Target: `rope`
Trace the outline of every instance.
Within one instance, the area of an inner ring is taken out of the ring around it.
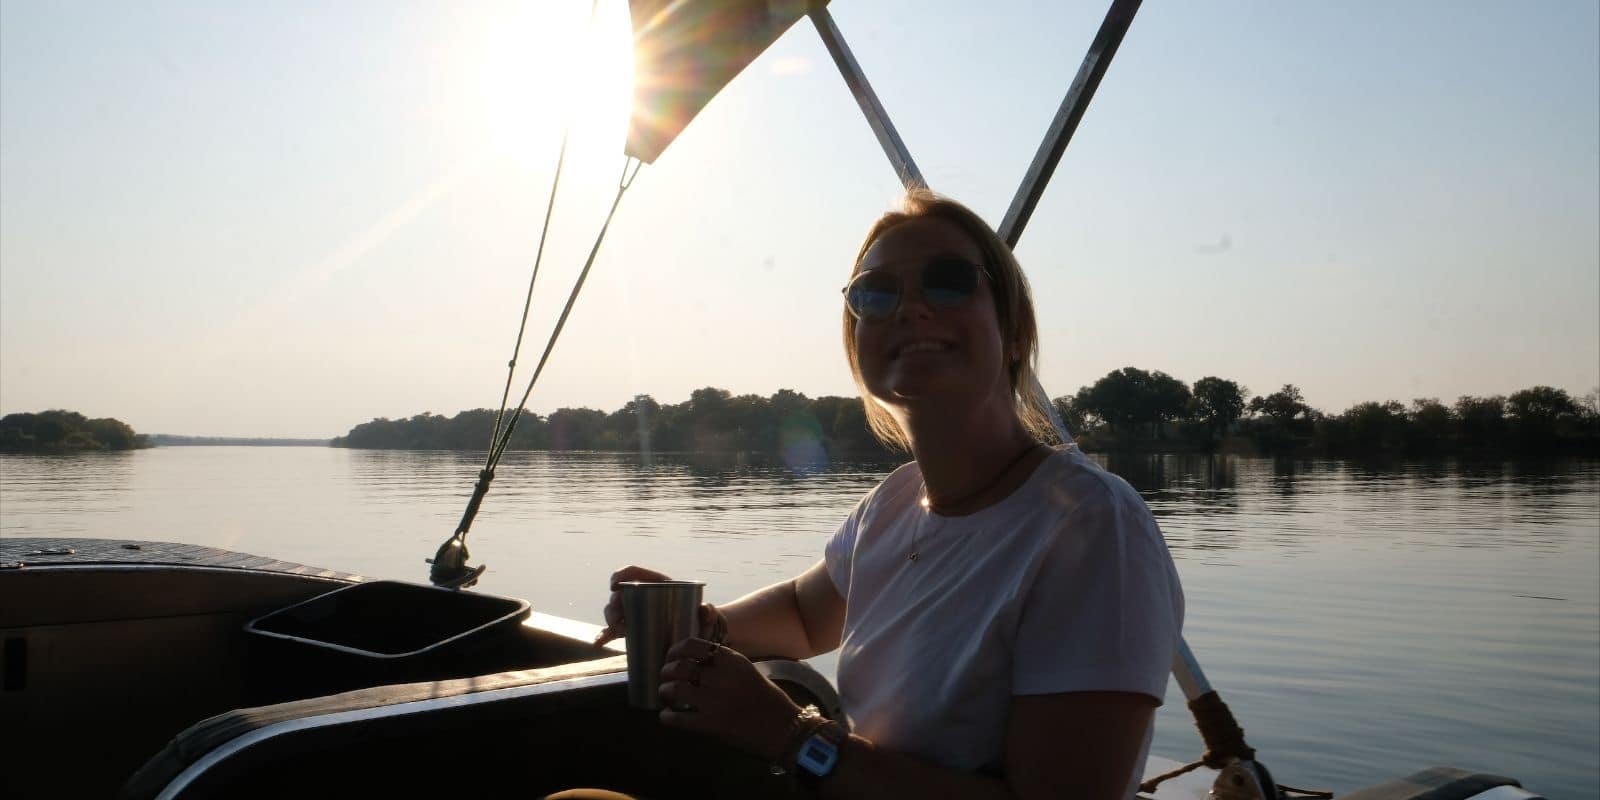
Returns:
[[[1154,793],[1158,784],[1205,766],[1220,768],[1233,760],[1252,760],[1256,751],[1245,742],[1243,730],[1237,723],[1226,704],[1214,690],[1196,698],[1188,703],[1198,729],[1207,748],[1201,759],[1140,783],[1140,791],[1148,794]]]
[[[571,127],[570,113],[563,129],[563,134],[539,239],[516,340],[508,366],[508,374],[489,443],[491,453],[500,434],[500,427],[504,418],[517,360],[524,337],[536,280],[541,263],[560,180],[563,170],[565,153],[568,145]],[[592,31],[597,13],[599,0],[592,0],[588,26]],[[492,474],[493,462],[486,462],[485,469]]]
[[[1153,795],[1160,784],[1168,780],[1185,774],[1205,765],[1204,759],[1186,765],[1142,782],[1139,787],[1139,792],[1148,795]]]
[[[642,166],[642,162],[629,156],[624,162],[616,194],[584,265],[578,277],[517,408],[509,420],[500,442],[491,453],[491,463],[496,464],[508,445],[515,425],[522,413],[534,387],[549,358],[591,269],[613,217],[624,194],[630,186]]]
[[[508,372],[500,406],[495,419],[490,441],[491,452],[499,437],[501,424],[504,418],[517,360],[523,340],[537,276],[553,212],[553,208],[564,164],[564,158],[568,143],[570,131],[570,123],[564,128],[563,135],[539,240],[534,263],[528,286],[515,345],[508,365]]]
[[[456,589],[471,587],[485,570],[486,566],[469,567],[465,538],[493,480],[498,461],[508,444],[516,421],[549,354],[596,254],[623,191],[632,180],[627,174],[627,160],[624,164],[625,181],[620,189],[571,296],[541,360],[516,412],[507,421],[506,408],[520,350],[524,338],[534,290],[547,239],[570,136],[571,120],[570,115],[563,129],[563,135],[517,335],[512,354],[507,366],[508,372],[501,402],[494,421],[487,458],[456,531],[439,548],[434,557],[425,561],[431,565],[430,578],[435,585]],[[599,0],[592,0],[589,24],[592,29],[597,12]]]
[[[432,566],[429,579],[436,585],[451,588],[465,588],[471,586],[484,571],[485,566],[468,567],[466,563],[469,555],[464,541],[493,479],[496,466],[505,451],[533,389],[550,356],[592,267],[610,224],[624,194],[636,177],[643,163],[627,156],[624,162],[616,194],[584,264],[517,408],[509,417],[502,432],[497,421],[498,441],[492,441],[486,464],[480,475],[463,516],[453,535],[440,546],[434,558],[427,560]]]
[[[1323,790],[1313,790],[1301,789],[1281,784],[1279,784],[1278,788],[1280,792],[1289,795],[1293,795],[1311,800],[1332,800],[1335,796],[1334,792]]]

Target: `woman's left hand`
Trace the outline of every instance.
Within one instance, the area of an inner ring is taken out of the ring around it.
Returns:
[[[703,639],[692,638],[679,642],[669,649],[661,677],[660,693],[666,706],[660,713],[660,721],[666,725],[712,736],[731,746],[775,763],[785,756],[792,730],[801,710],[781,689],[761,675],[752,662],[741,653]]]

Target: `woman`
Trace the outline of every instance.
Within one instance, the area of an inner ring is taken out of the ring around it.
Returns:
[[[1010,250],[978,216],[954,201],[919,191],[873,225],[858,255],[846,295],[843,341],[875,435],[915,456],[865,496],[826,545],[824,558],[801,575],[702,613],[727,643],[692,638],[673,647],[662,674],[663,724],[703,733],[781,765],[826,798],[939,797],[987,798],[1132,797],[1182,625],[1183,602],[1176,572],[1153,518],[1135,491],[1072,447],[1047,448],[1048,422],[1029,391],[1038,346],[1029,288]],[[743,653],[803,659],[841,647],[837,682],[851,734],[804,711],[757,672]],[[613,591],[600,642],[623,635],[620,596]],[[612,583],[666,577],[630,566],[612,575]]]

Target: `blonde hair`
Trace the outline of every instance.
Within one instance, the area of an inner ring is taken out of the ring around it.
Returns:
[[[870,247],[890,230],[906,222],[921,219],[937,219],[955,225],[977,245],[992,280],[994,305],[1009,364],[1008,375],[1017,418],[1034,437],[1046,442],[1056,438],[1047,412],[1031,389],[1037,364],[1038,333],[1031,291],[1020,266],[1012,252],[982,218],[961,203],[923,188],[910,190],[901,201],[901,209],[885,213],[870,228],[856,256],[850,278],[861,271],[862,261]],[[886,408],[873,401],[862,377],[855,341],[857,319],[847,310],[843,312],[843,336],[848,362],[862,399],[869,429],[880,442],[892,448],[910,451],[910,440]]]

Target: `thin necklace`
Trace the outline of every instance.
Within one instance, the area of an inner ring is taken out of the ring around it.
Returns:
[[[1040,445],[1035,441],[1030,443],[997,472],[994,478],[984,486],[967,494],[954,503],[944,503],[945,508],[949,508],[982,495],[1001,483],[1014,467]],[[907,557],[910,562],[915,563],[920,557],[919,539],[923,523],[927,515],[920,516],[913,531],[913,541],[911,551]],[[921,506],[927,511],[937,513],[924,480],[922,486]]]

